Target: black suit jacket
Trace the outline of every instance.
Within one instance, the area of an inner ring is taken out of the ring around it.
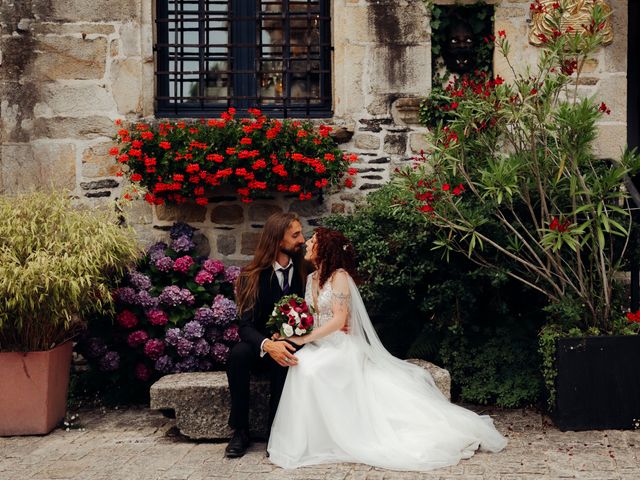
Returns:
[[[246,311],[240,316],[239,323],[239,334],[242,341],[251,344],[255,350],[258,356],[260,352],[260,347],[264,339],[271,336],[271,332],[267,329],[266,324],[275,304],[282,298],[283,293],[278,282],[278,278],[271,266],[260,273],[257,298],[255,304],[252,309]],[[290,290],[289,294],[296,294],[304,298],[304,284],[299,271],[294,269]]]

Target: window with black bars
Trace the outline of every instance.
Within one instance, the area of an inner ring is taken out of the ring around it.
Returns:
[[[205,0],[157,0],[156,87],[156,113],[160,116],[198,117],[218,114],[231,106],[243,112],[249,108],[259,108],[273,116],[292,117],[327,117],[331,115],[331,52],[329,0],[233,0],[227,1]]]

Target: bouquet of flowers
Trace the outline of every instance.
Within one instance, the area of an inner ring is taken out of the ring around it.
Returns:
[[[313,309],[307,305],[305,300],[294,294],[282,297],[280,301],[276,303],[269,319],[267,322],[267,326],[272,328],[273,332],[278,332],[284,338],[289,338],[295,335],[299,336],[310,332],[313,328],[314,319],[313,314]]]

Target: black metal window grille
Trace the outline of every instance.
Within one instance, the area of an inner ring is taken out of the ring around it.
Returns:
[[[156,113],[160,116],[201,116],[216,115],[232,106],[241,111],[255,106],[275,116],[292,117],[327,117],[331,115],[331,52],[329,0],[231,0],[227,1],[205,0],[157,0],[156,87]]]

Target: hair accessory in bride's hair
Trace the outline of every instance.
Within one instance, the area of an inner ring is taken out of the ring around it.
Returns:
[[[345,251],[346,253],[348,246],[348,244],[344,244],[342,248],[344,252]]]

